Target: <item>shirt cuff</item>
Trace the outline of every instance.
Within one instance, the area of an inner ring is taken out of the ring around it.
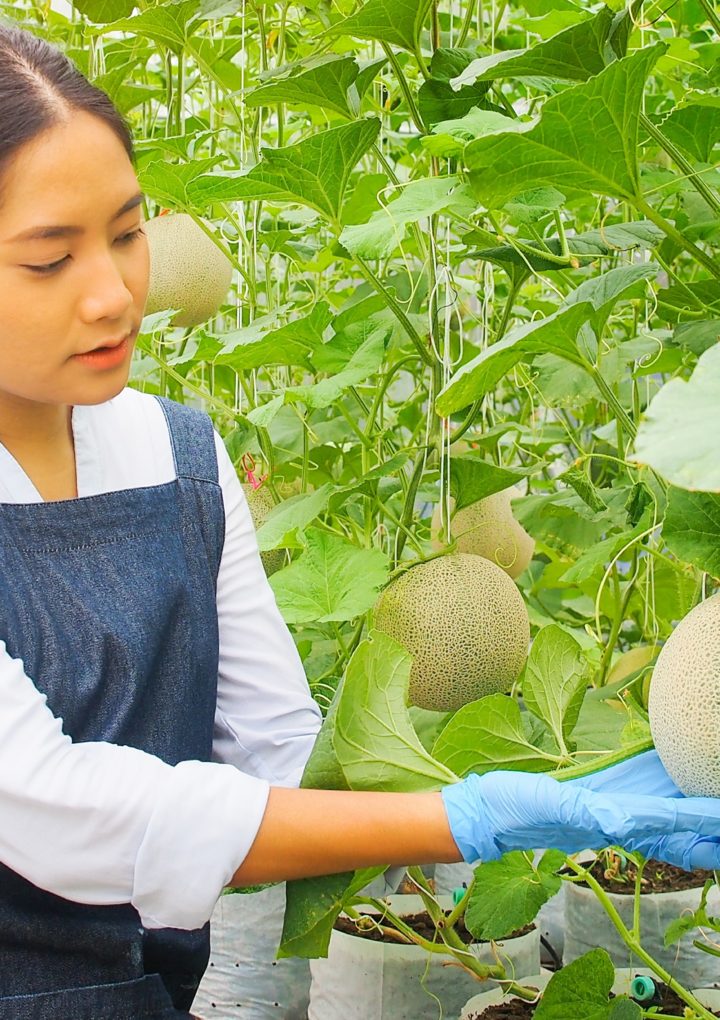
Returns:
[[[207,922],[219,897],[251,848],[263,818],[271,784],[241,772],[231,765],[186,760],[174,766],[168,775],[166,787],[150,819],[136,858],[131,904],[138,910],[143,926],[149,929],[172,928],[195,931]]]

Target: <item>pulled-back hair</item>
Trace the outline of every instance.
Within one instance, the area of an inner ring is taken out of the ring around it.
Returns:
[[[105,122],[120,139],[130,159],[134,159],[132,136],[129,127],[106,93],[90,83],[59,49],[25,30],[0,24],[0,201],[2,201],[2,181],[11,161],[20,148],[48,129],[67,120],[73,110],[85,111]]]

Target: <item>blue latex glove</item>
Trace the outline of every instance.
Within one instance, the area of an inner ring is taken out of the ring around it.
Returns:
[[[629,793],[675,798],[681,798],[685,796],[670,777],[655,750],[651,750],[588,776],[567,782],[569,786],[580,786],[598,793],[620,794]],[[677,832],[670,835],[634,840],[632,849],[641,853],[647,858],[654,858],[688,870],[699,868],[710,869],[717,868],[719,859],[718,840],[707,836],[700,836],[690,832]]]
[[[720,867],[720,799],[683,797],[650,752],[646,763],[643,755],[584,779],[561,783],[544,774],[503,771],[471,776],[441,791],[451,832],[466,862],[493,860],[510,850],[529,850],[540,846],[558,848],[567,853],[616,845],[686,866]]]

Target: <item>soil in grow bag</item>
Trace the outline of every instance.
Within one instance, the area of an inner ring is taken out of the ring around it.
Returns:
[[[334,925],[335,929],[347,934],[376,942],[395,943],[399,941],[403,941],[385,933],[374,926],[367,929],[358,929],[354,920],[340,915]],[[434,941],[437,937],[436,929],[427,911],[415,914],[403,915],[402,919],[406,925],[422,937],[429,941]],[[455,930],[463,942],[467,945],[483,941],[475,938],[467,929],[461,919],[455,926]],[[533,930],[534,925],[530,924],[514,932],[505,938],[510,939],[522,936]],[[394,931],[388,920],[382,920],[380,915],[376,913],[370,915],[362,914],[379,921],[385,927]],[[448,916],[449,912],[445,910],[445,915]]]
[[[644,868],[641,883],[642,893],[678,892],[702,887],[708,879],[713,879],[713,871],[699,869],[689,872],[670,864],[650,859]],[[635,888],[636,866],[628,860],[625,871],[619,873],[617,877],[606,877],[604,860],[597,859],[589,871],[605,891],[621,895],[633,895]]]
[[[486,1008],[483,1012],[472,1016],[467,1020],[532,1020],[537,1003],[529,1003],[519,999],[513,999],[504,1003]],[[683,1018],[686,1005],[676,993],[660,982],[655,982],[659,998],[652,1001],[652,1007],[647,1003],[641,1004],[644,1009],[652,1008],[658,1010],[661,1014]],[[713,1016],[720,1017],[720,1013],[714,1011]],[[610,997],[614,998],[612,992]]]

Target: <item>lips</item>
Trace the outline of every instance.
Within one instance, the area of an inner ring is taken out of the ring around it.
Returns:
[[[127,340],[129,339],[132,334],[132,329],[119,338],[107,340],[93,348],[89,349],[88,351],[80,352],[82,354],[90,354],[104,350],[111,350],[118,347]]]

